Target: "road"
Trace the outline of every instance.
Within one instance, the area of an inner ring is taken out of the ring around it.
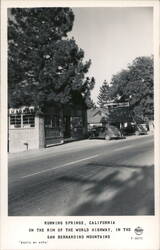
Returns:
[[[114,141],[96,140],[85,140],[37,151],[14,154],[9,156],[8,178],[8,216],[66,216],[70,215],[75,216],[81,215],[83,216],[94,215],[154,215],[154,153],[153,136],[149,135]]]

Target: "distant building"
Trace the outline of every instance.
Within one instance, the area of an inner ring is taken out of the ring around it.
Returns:
[[[102,126],[103,124],[107,124],[114,125],[118,128],[120,128],[123,126],[133,122],[133,116],[130,110],[128,102],[122,103],[108,102],[110,103],[106,104],[104,108],[99,108],[91,109],[87,111],[88,123],[88,127],[89,129],[93,127],[94,126]]]
[[[87,111],[87,115],[88,129],[91,129],[92,127],[101,126],[103,123],[105,119],[107,122],[108,118],[108,114],[109,116],[108,109],[104,108],[93,108],[88,110]]]

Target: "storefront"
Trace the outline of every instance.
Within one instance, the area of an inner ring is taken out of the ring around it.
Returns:
[[[45,132],[45,145],[46,147],[51,146],[56,144],[60,144],[70,140],[77,140],[85,137],[87,133],[87,121],[86,110],[79,107],[74,108],[71,106],[67,107],[62,108],[64,109],[56,108],[52,107],[48,109],[44,116]]]
[[[51,107],[47,109],[47,111],[42,114],[35,112],[34,107],[22,107],[18,109],[9,109],[8,128],[9,126],[8,141],[8,152],[17,152],[46,147],[64,143],[67,140],[78,140],[86,137],[87,131],[87,121],[86,110],[81,107],[74,107],[68,106],[63,109],[55,107]]]
[[[44,139],[45,143],[45,147],[52,146],[58,144],[60,144],[64,142],[63,127],[62,118],[63,120],[63,112],[60,110],[52,107],[52,108],[47,109],[47,110],[44,115],[44,123],[45,137]]]

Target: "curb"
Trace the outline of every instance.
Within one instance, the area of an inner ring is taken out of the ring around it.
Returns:
[[[63,148],[64,150],[69,149],[69,146],[76,148],[81,145],[83,145],[83,142],[89,142],[87,141],[93,142],[93,138],[92,140],[86,139],[82,139],[84,140],[73,141],[58,145],[53,145],[55,146],[45,148],[29,150],[30,151],[25,151],[12,153],[8,153],[8,159],[11,160],[15,160],[19,158],[23,159],[24,156],[24,159],[30,157],[37,155],[38,156],[42,154],[43,153],[63,153]],[[150,134],[146,135],[140,135],[142,136],[135,135],[126,137],[126,139],[119,140],[115,140],[107,141],[107,143],[111,143],[110,144],[117,142],[115,143],[120,143],[121,141],[130,140],[141,139],[144,137],[148,137],[153,136],[153,134]],[[106,141],[104,140],[99,140],[99,139],[96,141],[101,141],[105,143],[106,143]],[[94,145],[95,147],[95,142]]]

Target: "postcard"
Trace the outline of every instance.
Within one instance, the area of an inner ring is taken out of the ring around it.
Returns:
[[[75,1],[33,0],[2,0],[1,9],[1,250],[51,249],[56,250],[64,249],[109,250],[160,250],[159,232],[160,212],[160,188],[159,184],[160,178],[160,126],[160,50],[159,16],[160,6],[159,1],[113,1],[87,1],[79,0]]]

